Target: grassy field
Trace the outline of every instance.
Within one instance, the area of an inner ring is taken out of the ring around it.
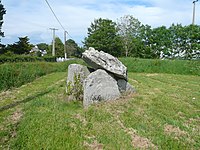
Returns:
[[[69,64],[73,63],[84,64],[83,60],[79,59],[75,59],[73,60],[72,60],[60,63],[34,62],[9,63],[0,64],[0,91],[1,91],[21,86],[22,85],[31,82],[37,78],[50,73],[55,72],[62,72],[67,70]],[[122,62],[128,68],[128,72],[147,73],[164,73],[173,74],[192,75],[196,75],[200,76],[200,61],[174,60],[170,60],[148,59],[138,59],[127,57],[129,58],[119,58]]]
[[[199,75],[200,77],[200,61],[198,60],[173,60],[149,59],[140,59],[128,57],[126,58],[120,58],[120,59],[127,67],[129,72],[148,73],[164,73],[173,74],[192,75]]]
[[[83,109],[81,102],[71,102],[67,101],[65,93],[66,76],[66,72],[57,72],[39,78],[31,83],[9,91],[0,92],[0,149],[71,149],[126,149],[200,149],[200,76],[167,74],[147,73],[129,73],[129,82],[137,89],[137,93],[114,102],[104,103],[92,106],[87,109]]]

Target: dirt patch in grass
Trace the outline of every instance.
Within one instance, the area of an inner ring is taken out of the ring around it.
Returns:
[[[124,131],[124,132],[130,136],[132,141],[132,145],[134,148],[143,149],[157,149],[157,145],[156,147],[148,138],[142,137],[139,135],[138,135],[136,130],[132,128],[129,128],[125,127],[125,126],[122,121],[121,121],[119,116],[124,113],[124,112],[123,108],[121,111],[120,106],[121,106],[131,101],[132,98],[138,94],[135,93],[133,94],[127,95],[122,97],[116,101],[112,101],[108,102],[106,106],[106,110],[112,115],[119,125]],[[141,108],[140,113],[143,113],[143,109],[142,110]]]
[[[189,143],[191,144],[191,143],[195,144],[195,141],[192,136],[185,131],[183,131],[178,127],[177,127],[170,125],[166,124],[164,127],[164,132],[168,135],[173,136],[173,138],[177,140],[184,139]],[[194,132],[196,132],[200,131],[198,130],[196,131]]]
[[[144,137],[139,136],[133,128],[126,128],[123,123],[119,120],[119,117],[117,117],[118,119],[117,123],[118,121],[118,123],[121,127],[127,134],[131,136],[132,142],[132,144],[134,148],[145,149],[152,149],[150,148],[154,149],[157,149],[157,147],[148,139]]]
[[[17,109],[8,119],[9,121],[13,126],[12,131],[11,129],[11,133],[10,133],[12,138],[16,136],[17,135],[17,131],[16,130],[19,122],[23,115],[22,110],[21,109]]]
[[[19,109],[13,113],[10,118],[11,123],[14,124],[18,123],[21,118],[23,115],[22,111],[23,110]]]
[[[96,139],[96,137],[92,135],[93,136],[85,136],[85,137],[87,141],[86,142],[85,140],[83,145],[88,148],[92,150],[103,150],[103,144],[99,143]]]
[[[179,111],[177,114],[177,116],[181,119],[185,119],[185,114],[183,112]]]
[[[0,93],[0,101],[2,101],[9,98],[14,99],[15,97],[13,93],[14,89],[13,91],[7,90],[8,91],[4,91]],[[16,91],[16,90],[15,89],[15,91]]]
[[[132,128],[127,128],[120,119],[120,117],[119,116],[124,113],[124,108],[121,106],[123,106],[131,101],[137,94],[135,93],[133,94],[123,96],[119,99],[115,101],[110,101],[103,103],[101,103],[94,106],[97,107],[97,108],[103,105],[108,113],[112,116],[117,123],[124,132],[131,137],[132,145],[134,148],[139,149],[159,149],[147,138],[143,137],[139,135],[138,135],[136,130]],[[87,147],[93,148],[92,145],[98,145],[94,140],[93,144],[84,143],[86,144],[84,145],[90,145]],[[141,108],[140,113],[143,113],[143,109],[142,110]],[[80,120],[82,120],[81,118]]]
[[[195,124],[193,123],[200,124],[200,118],[190,118],[185,122],[189,124]]]
[[[79,120],[80,120],[80,121],[85,127],[87,124],[87,123],[86,119],[79,114],[76,114],[74,117]]]
[[[121,106],[131,101],[131,99],[138,95],[136,93],[129,95],[128,95],[122,97],[113,105],[109,105],[109,107],[107,107],[107,111],[113,116],[119,125],[124,131],[126,133],[130,136],[132,141],[132,145],[134,148],[141,149],[157,149],[157,145],[156,147],[148,138],[143,137],[139,135],[138,135],[136,130],[132,128],[127,128],[120,119],[119,115],[124,113],[123,107],[121,111],[119,106]],[[145,110],[141,109],[140,108],[140,113],[144,113],[143,111]]]
[[[93,150],[103,150],[103,144],[98,143],[97,139],[96,141],[95,139],[93,142],[89,144],[88,142],[84,141],[84,146],[85,146],[90,149]]]
[[[4,149],[9,149],[9,140],[15,137],[16,137],[17,133],[17,127],[21,118],[22,118],[23,114],[21,109],[19,108],[18,107],[16,111],[15,111],[2,122],[0,126],[0,132],[5,133],[5,135],[1,137],[0,138],[0,150],[1,148]]]
[[[179,129],[181,128],[170,125],[166,124],[164,127],[164,132],[169,135],[173,134],[177,137],[183,136],[187,134],[188,133]]]
[[[199,133],[200,136],[199,130],[200,132],[200,118],[190,118],[184,123],[184,127],[185,126],[188,128],[192,128],[192,131],[195,132]]]

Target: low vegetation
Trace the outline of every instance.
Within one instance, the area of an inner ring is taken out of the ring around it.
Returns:
[[[148,73],[165,73],[172,74],[191,75],[196,75],[200,76],[200,61],[196,60],[191,61],[187,60],[170,60],[152,59],[138,59],[129,57],[127,58],[123,57],[125,58],[120,58],[120,59],[123,63],[128,68],[128,72]]]
[[[18,87],[26,83],[28,83],[41,76],[54,72],[59,72],[66,71],[68,67],[69,64],[74,63],[83,64],[84,62],[80,59],[76,59],[65,62],[59,63],[36,62],[32,62],[26,63],[27,62],[17,63],[9,63],[1,64],[0,67],[0,91],[9,89],[14,87]],[[138,59],[132,58],[128,57],[130,58],[120,58],[120,59],[127,67],[129,72],[135,72],[140,73],[144,72],[149,73],[167,73],[172,74],[193,75],[200,75],[200,61],[196,61],[176,60],[162,60],[142,59]]]
[[[18,63],[9,63],[1,64],[0,67],[0,91],[9,89],[14,87],[18,87],[26,83],[28,83],[36,79],[37,78],[50,73],[55,72],[62,72],[67,70],[69,64],[74,63],[83,63],[83,61],[76,59],[77,60],[72,60],[65,62],[60,63],[40,62],[32,62],[24,63],[26,62]]]
[[[34,56],[20,55],[13,55],[13,54],[9,56],[4,55],[0,55],[0,64],[3,63],[10,63],[25,62],[32,62],[41,61],[52,62],[56,62],[56,57],[51,56],[39,57]]]

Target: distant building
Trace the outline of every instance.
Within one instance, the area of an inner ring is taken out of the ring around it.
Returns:
[[[39,52],[41,55],[42,56],[43,56],[47,54],[47,51],[45,50],[40,50],[37,45],[33,47],[30,52],[32,54],[36,54],[36,56]]]

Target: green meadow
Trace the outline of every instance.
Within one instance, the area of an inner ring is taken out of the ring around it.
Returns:
[[[87,109],[84,109],[81,101],[68,101],[65,91],[67,74],[67,66],[71,63],[79,63],[83,64],[83,60],[74,60],[73,62],[57,63],[21,63],[18,67],[18,76],[11,75],[16,70],[13,66],[19,64],[12,64],[12,71],[8,69],[10,64],[4,64],[0,65],[1,73],[0,79],[6,88],[1,88],[0,97],[0,149],[71,149],[106,149],[110,150],[117,149],[194,149],[200,149],[200,61],[166,60],[151,60],[128,58],[121,58],[122,62],[128,67],[128,75],[130,84],[134,86],[137,92],[132,95],[121,97],[118,101],[104,102],[92,106]],[[11,79],[13,83],[21,79],[26,80],[17,85],[11,84],[13,86],[7,86],[6,80]],[[39,67],[41,64],[45,65],[41,68],[46,68],[46,72],[32,75],[34,71],[39,73]],[[23,71],[19,69],[23,64],[32,67],[22,67]],[[21,75],[26,72],[27,75]]]

